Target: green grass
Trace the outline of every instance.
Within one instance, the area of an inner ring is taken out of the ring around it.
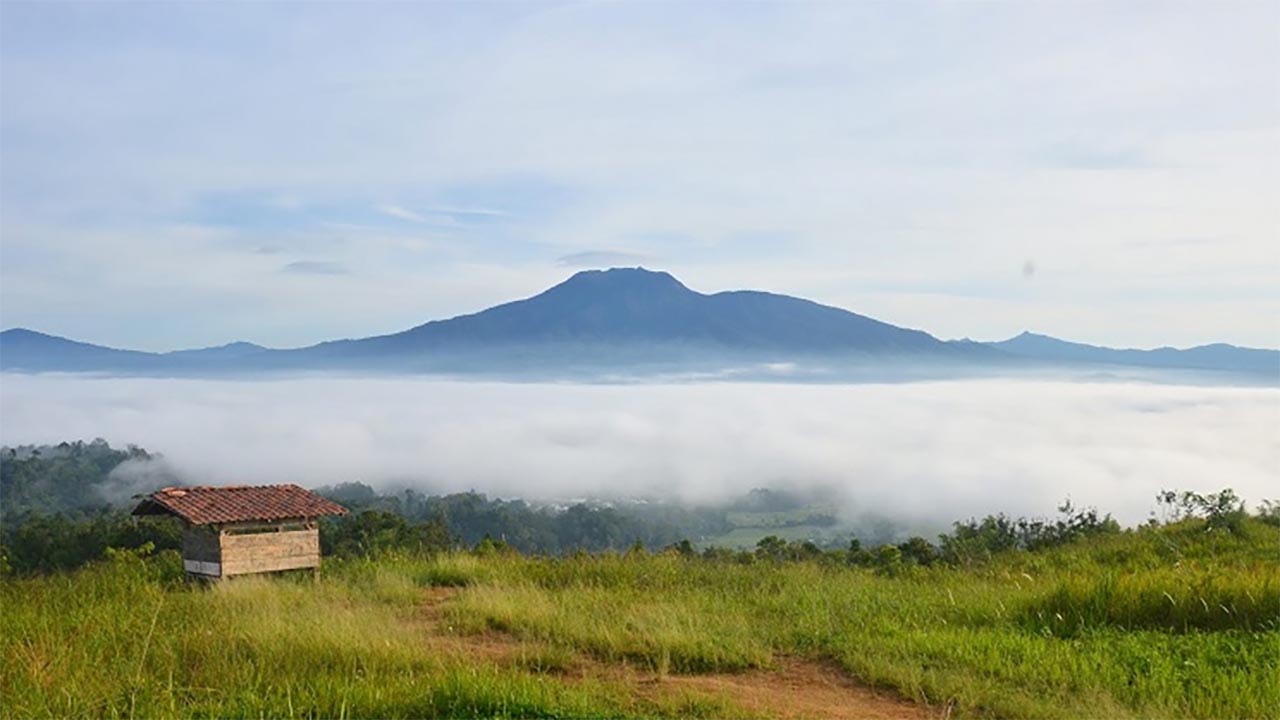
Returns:
[[[639,554],[553,559],[500,554],[328,562],[319,584],[304,578],[243,579],[208,588],[177,582],[176,558],[121,557],[69,574],[0,582],[0,713],[7,717],[88,716],[480,717],[723,716],[733,706],[697,698],[661,700],[637,696],[622,682],[566,678],[577,654],[667,674],[768,668],[782,655],[832,659],[862,680],[964,715],[1035,717],[1280,717],[1280,529],[1249,521],[1243,535],[1208,533],[1197,522],[1099,537],[1040,553],[1012,553],[972,568],[910,567],[894,576],[827,563],[734,563]],[[440,651],[423,628],[421,605],[426,584],[459,587],[444,612],[457,633],[507,633],[530,648],[509,665]]]
[[[330,563],[328,577],[318,584],[299,578],[245,578],[210,588],[166,580],[165,561],[144,562],[126,557],[67,575],[5,582],[0,589],[4,612],[0,619],[0,713],[8,717],[122,717],[206,716],[215,717],[570,717],[720,714],[723,706],[688,704],[666,707],[629,698],[620,687],[588,682],[567,684],[543,675],[476,661],[462,661],[434,651],[412,622],[420,602],[421,562]],[[467,557],[455,561],[467,568]]]
[[[456,624],[476,631],[493,629],[590,652],[603,660],[643,661],[658,669],[693,672],[767,666],[778,653],[833,658],[858,677],[928,703],[953,703],[960,712],[1036,717],[1080,716],[1280,717],[1280,530],[1252,522],[1245,537],[1207,533],[1193,524],[1101,537],[1045,553],[1013,553],[977,569],[913,568],[892,579],[868,570],[809,563],[736,565],[659,556],[643,560],[615,557],[553,561],[512,557],[494,560],[486,568],[490,579],[468,587],[452,611]],[[459,560],[444,556],[436,564],[450,568]]]

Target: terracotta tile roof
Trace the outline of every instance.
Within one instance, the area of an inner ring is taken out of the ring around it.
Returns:
[[[347,514],[347,509],[296,485],[283,485],[214,487],[210,486],[172,487],[162,489],[146,497],[133,511],[133,515],[173,514],[194,525],[255,521],[268,521],[311,518]]]

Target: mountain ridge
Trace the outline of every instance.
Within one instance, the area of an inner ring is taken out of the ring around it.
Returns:
[[[11,371],[109,372],[187,374],[328,370],[470,373],[601,371],[645,367],[674,370],[758,363],[819,362],[827,365],[910,362],[1004,367],[1020,363],[1065,363],[1218,370],[1280,374],[1280,352],[1216,343],[1187,349],[1121,350],[1070,342],[1029,332],[999,342],[943,341],[922,330],[905,328],[839,308],[796,297],[753,290],[732,290],[706,294],[691,289],[667,272],[636,268],[581,271],[540,293],[471,313],[426,322],[401,331],[377,336],[331,340],[299,348],[273,349],[241,341],[213,347],[155,353],[99,346],[22,328],[0,331],[0,369]]]
[[[1036,359],[1053,359],[1102,364],[1173,368],[1214,369],[1249,372],[1280,371],[1280,353],[1274,350],[1251,348],[1222,343],[1213,343],[1180,349],[1167,346],[1150,349],[1115,348],[1068,341],[1027,331],[1007,340],[988,343],[988,345],[1019,356]]]

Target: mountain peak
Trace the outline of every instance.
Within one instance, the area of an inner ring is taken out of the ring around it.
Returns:
[[[579,271],[565,281],[562,285],[576,284],[577,285],[588,284],[599,287],[608,286],[630,286],[677,287],[687,289],[683,284],[668,272],[652,270],[639,266],[635,267],[615,267],[607,269],[596,269]]]
[[[22,327],[15,327],[1,331],[0,336],[8,338],[31,337],[50,338],[58,338],[55,336]]]
[[[579,271],[561,283],[544,292],[542,296],[574,298],[581,302],[601,301],[606,299],[680,297],[697,295],[668,272],[650,270],[642,267]]]

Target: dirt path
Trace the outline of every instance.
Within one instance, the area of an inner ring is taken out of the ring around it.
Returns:
[[[835,720],[882,720],[931,717],[924,708],[873,690],[860,684],[835,665],[788,657],[778,662],[776,668],[736,674],[723,673],[689,676],[668,676],[662,681],[676,687],[685,686],[727,697],[749,712],[786,719],[819,718]]]
[[[531,657],[536,664],[546,647],[494,632],[472,635],[453,634],[443,620],[444,606],[458,590],[454,588],[428,588],[423,605],[423,621],[439,650],[470,658],[481,657],[502,665],[558,674],[568,680],[605,679],[629,685],[640,697],[695,695],[726,699],[747,713],[789,720],[807,718],[841,720],[892,720],[937,717],[937,711],[870,688],[856,681],[834,663],[798,658],[777,658],[773,668],[736,673],[707,673],[692,675],[661,674],[627,665],[605,663],[580,653],[572,653],[569,660],[544,669],[529,666]]]

